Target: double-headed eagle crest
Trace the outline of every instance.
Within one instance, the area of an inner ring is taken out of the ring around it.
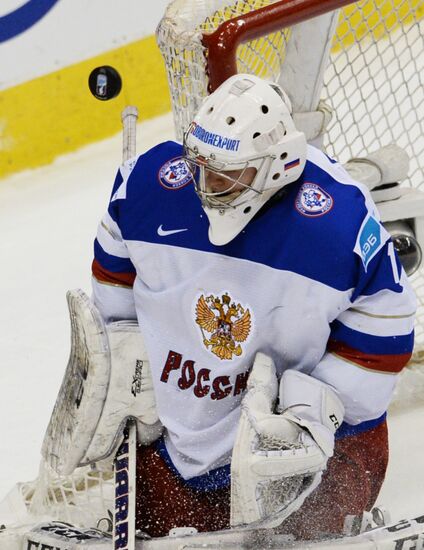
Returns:
[[[213,353],[221,359],[231,360],[234,355],[239,356],[243,353],[240,345],[235,342],[244,342],[249,335],[251,327],[251,317],[249,309],[245,309],[241,304],[236,304],[226,292],[221,298],[211,295],[206,297],[202,294],[199,299],[196,306],[196,323],[200,326],[202,333],[204,345]],[[211,333],[209,338],[206,337],[205,333]]]

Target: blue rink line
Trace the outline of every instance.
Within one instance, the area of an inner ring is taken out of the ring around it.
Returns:
[[[31,27],[46,15],[49,10],[59,1],[57,0],[30,0],[22,6],[12,12],[0,17],[0,42],[4,42],[24,32]]]

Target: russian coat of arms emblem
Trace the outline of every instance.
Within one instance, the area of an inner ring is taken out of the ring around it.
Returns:
[[[243,351],[240,343],[244,342],[248,338],[251,328],[251,315],[249,309],[245,309],[240,303],[236,304],[226,292],[220,297],[216,297],[212,295],[207,296],[201,295],[196,304],[196,322],[200,327],[205,347],[222,360],[230,360],[235,356],[240,356]]]

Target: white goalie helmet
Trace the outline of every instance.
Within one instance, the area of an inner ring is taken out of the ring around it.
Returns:
[[[278,85],[248,74],[238,74],[229,78],[214,92],[206,98],[184,136],[184,147],[185,155],[194,176],[195,186],[210,223],[209,238],[214,245],[224,245],[236,237],[265,203],[280,189],[300,177],[306,161],[306,140],[304,134],[296,129],[291,114],[291,103],[285,92]],[[226,182],[224,188],[212,188],[208,183],[212,176]]]

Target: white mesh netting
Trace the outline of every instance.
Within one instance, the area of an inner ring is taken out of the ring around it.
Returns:
[[[88,467],[79,468],[70,476],[59,476],[52,471],[45,462],[41,462],[38,478],[33,482],[20,484],[17,488],[27,509],[28,515],[27,520],[43,517],[51,519],[65,521],[81,527],[96,527],[98,522],[102,518],[108,518],[113,509],[114,503],[114,482],[112,462],[102,464],[100,469],[92,469]]]
[[[166,66],[177,137],[181,140],[183,130],[191,122],[193,114],[199,109],[202,100],[207,94],[207,84],[205,50],[201,42],[202,34],[212,33],[225,21],[271,4],[278,0],[240,0],[234,3],[221,0],[177,0],[171,3],[157,30],[157,40],[165,61]],[[237,62],[238,72],[252,73],[277,81],[284,56],[285,46],[290,31],[285,29],[239,46],[237,54]]]
[[[419,0],[363,0],[341,10],[339,22],[333,42],[330,59],[325,75],[322,99],[333,108],[334,114],[323,143],[329,154],[344,162],[353,157],[360,156],[394,142],[406,150],[411,160],[409,179],[402,184],[424,189],[423,152],[424,148],[424,15]],[[183,129],[187,127],[207,91],[205,50],[201,42],[202,33],[212,33],[222,22],[276,2],[271,0],[250,0],[234,2],[219,0],[176,0],[171,4],[157,31],[158,42],[166,63],[171,94],[177,138],[181,139]],[[238,72],[249,72],[277,81],[285,56],[285,48],[290,36],[289,28],[240,45],[237,52]],[[415,356],[422,360],[424,347],[424,269],[412,277],[419,301]],[[189,16],[190,9],[197,16]]]
[[[322,97],[334,110],[334,116],[324,140],[324,144],[328,153],[343,162],[395,142],[408,153],[410,160],[409,178],[402,184],[424,190],[424,30],[423,9],[417,0],[385,1],[359,2],[343,9],[334,39],[330,62],[326,71]],[[422,361],[424,357],[424,268],[411,277],[419,302],[416,330],[415,358]]]

